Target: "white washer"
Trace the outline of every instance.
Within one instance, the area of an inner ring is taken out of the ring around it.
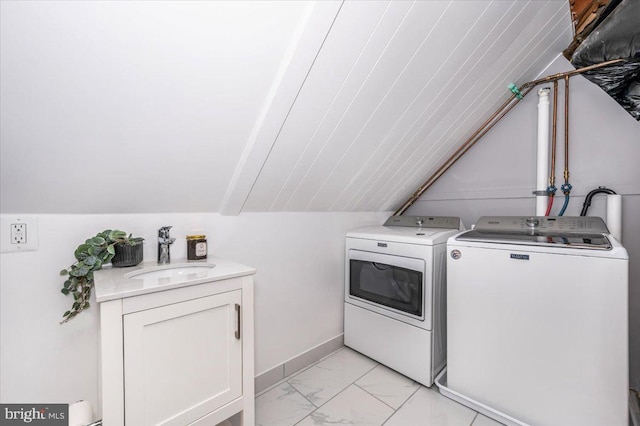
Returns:
[[[446,242],[448,238],[463,229],[459,218],[447,217],[429,217],[393,216],[382,226],[369,227],[349,232],[346,239],[345,307],[344,340],[346,345],[427,386],[431,386],[437,373],[443,368],[446,362],[445,293]]]
[[[484,217],[479,220],[475,229],[450,238],[448,242],[448,288],[447,307],[448,345],[447,388],[471,400],[491,408],[487,414],[506,424],[546,426],[627,426],[628,419],[628,254],[621,244],[610,236],[602,219],[595,217]]]

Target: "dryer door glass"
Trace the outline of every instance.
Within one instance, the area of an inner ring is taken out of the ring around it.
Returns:
[[[423,309],[422,305],[423,297],[423,276],[422,272],[382,263],[350,259],[350,295],[381,305],[421,317]]]

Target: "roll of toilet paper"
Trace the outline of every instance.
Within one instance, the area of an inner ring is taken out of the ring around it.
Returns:
[[[607,210],[606,214],[607,216],[606,220],[608,228],[613,237],[617,239],[620,242],[622,242],[622,196],[619,194],[607,194]]]
[[[88,401],[81,400],[75,403],[69,405],[69,426],[86,426],[94,421],[93,410],[92,404]]]

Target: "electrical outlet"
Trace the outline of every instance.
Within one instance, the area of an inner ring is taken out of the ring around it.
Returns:
[[[10,224],[11,236],[11,244],[27,244],[27,224],[23,223]]]
[[[34,251],[38,249],[38,224],[37,217],[33,215],[0,215],[0,252],[5,253],[11,252]]]

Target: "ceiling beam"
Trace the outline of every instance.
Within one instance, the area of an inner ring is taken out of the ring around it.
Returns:
[[[295,31],[262,107],[237,166],[228,186],[220,207],[220,213],[224,215],[239,215],[272,149],[294,103],[342,5],[342,1],[318,1],[310,2]]]

